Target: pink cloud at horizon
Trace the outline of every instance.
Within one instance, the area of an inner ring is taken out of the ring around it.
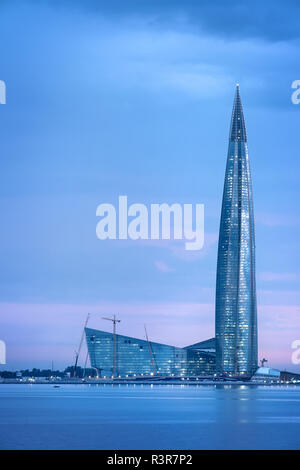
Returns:
[[[77,305],[69,304],[52,304],[0,303],[0,309],[2,316],[2,338],[7,344],[7,368],[12,364],[22,364],[29,368],[51,363],[52,359],[61,367],[72,363],[86,316],[88,312],[92,313],[89,327],[98,329],[110,330],[110,326],[101,316],[116,313],[121,320],[117,330],[121,334],[144,338],[144,324],[146,322],[150,340],[182,347],[214,336],[214,307],[213,303],[181,302],[136,302],[128,303],[103,301],[98,303]],[[259,358],[266,357],[270,366],[285,367],[292,370],[298,370],[300,366],[294,366],[291,362],[292,349],[290,344],[296,339],[300,339],[300,307],[296,305],[260,305],[258,309],[259,341]]]

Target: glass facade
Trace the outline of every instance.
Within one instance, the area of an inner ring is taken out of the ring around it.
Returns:
[[[251,376],[257,370],[257,324],[255,266],[255,244],[252,187],[245,124],[239,88],[237,84],[232,116],[223,197],[219,237],[216,288],[216,366],[218,374]]]
[[[176,347],[116,334],[115,338],[116,342],[115,355],[115,376],[128,376],[153,373],[164,375],[212,375],[215,371],[215,354],[206,350],[196,349],[192,347],[182,348]],[[85,331],[89,354],[92,366],[98,369],[102,376],[112,376],[114,360],[113,334],[108,332],[86,328]]]

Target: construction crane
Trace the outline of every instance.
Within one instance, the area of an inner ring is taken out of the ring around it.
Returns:
[[[90,313],[88,313],[87,316],[82,333],[79,345],[78,351],[75,352],[75,363],[74,368],[73,377],[76,377],[76,371],[79,357],[81,349],[83,343],[84,337],[85,328],[86,328],[90,317]]]
[[[146,325],[144,325],[146,338],[148,345],[149,352],[152,365],[153,373],[155,376],[155,367],[153,357],[151,345],[149,341],[147,332]]]
[[[117,319],[115,314],[113,317],[114,318],[103,317],[101,318],[105,320],[112,321],[113,323],[113,365],[112,374],[114,378],[116,371],[116,324],[120,322],[122,320]]]

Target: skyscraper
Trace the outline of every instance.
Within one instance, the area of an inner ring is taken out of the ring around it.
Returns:
[[[219,237],[217,268],[216,291],[216,364],[217,374],[226,374],[234,376],[251,376],[257,368],[257,318],[256,295],[255,266],[255,242],[252,188],[245,123],[239,89],[237,84],[232,115],[223,196]]]

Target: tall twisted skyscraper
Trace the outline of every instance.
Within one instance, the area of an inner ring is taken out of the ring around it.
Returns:
[[[236,376],[251,376],[257,368],[257,318],[256,295],[255,266],[255,242],[252,188],[245,123],[239,89],[237,84],[234,103],[230,131],[228,152],[224,186],[219,238],[216,289],[216,365],[218,374],[226,374]]]

